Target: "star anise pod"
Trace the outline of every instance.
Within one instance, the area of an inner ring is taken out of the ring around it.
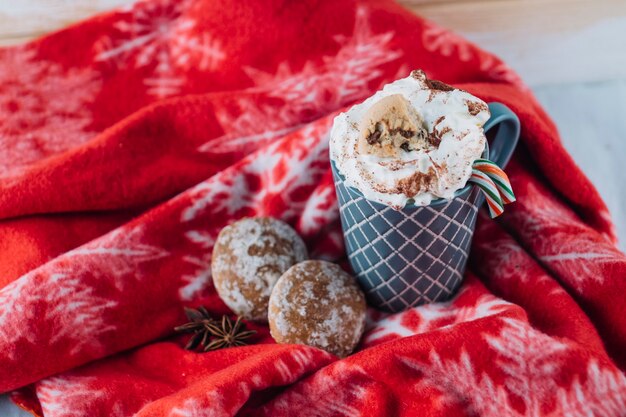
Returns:
[[[242,322],[241,317],[237,317],[237,319],[234,323],[231,319],[224,315],[220,324],[212,324],[208,326],[214,339],[209,343],[204,345],[204,352],[229,347],[244,346],[248,343],[245,342],[248,338],[257,332],[253,330],[246,330],[246,325]]]
[[[185,333],[194,333],[184,348],[190,350],[196,349],[200,345],[204,346],[208,343],[211,333],[208,326],[218,323],[212,318],[206,308],[201,306],[197,309],[185,308],[185,314],[190,321],[183,325],[174,328],[175,331]]]
[[[204,352],[232,346],[242,346],[246,345],[245,340],[257,332],[256,331],[246,330],[245,324],[241,321],[241,317],[238,317],[234,324],[232,320],[225,315],[220,322],[212,318],[206,308],[201,306],[197,309],[185,308],[185,314],[190,321],[183,325],[176,327],[174,331],[185,333],[194,333],[184,348],[188,350],[193,350],[202,345]]]

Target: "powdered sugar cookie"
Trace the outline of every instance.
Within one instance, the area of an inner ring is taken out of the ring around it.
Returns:
[[[342,357],[349,355],[357,345],[364,330],[366,306],[364,295],[357,285],[355,279],[341,269],[338,265],[323,261],[312,260],[299,263],[285,272],[275,285],[270,298],[268,316],[271,334],[278,343],[290,343],[303,344],[320,348]]]
[[[239,315],[251,320],[267,321],[268,302],[272,289],[279,278],[289,267],[308,258],[305,244],[295,231],[284,222],[271,218],[257,218],[244,218],[222,229],[215,244],[212,259],[212,275],[217,292],[226,305]]]

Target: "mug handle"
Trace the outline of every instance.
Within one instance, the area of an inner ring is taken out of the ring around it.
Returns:
[[[515,113],[502,103],[489,103],[488,106],[491,114],[490,118],[483,127],[485,134],[492,128],[498,127],[495,137],[489,144],[489,154],[488,159],[496,163],[500,168],[504,169],[508,163],[514,151],[519,139],[521,127],[519,119]]]

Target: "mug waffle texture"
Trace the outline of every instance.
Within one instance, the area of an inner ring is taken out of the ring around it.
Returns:
[[[424,303],[446,300],[451,297],[461,284],[471,244],[480,198],[477,188],[473,186],[469,192],[463,193],[446,203],[433,204],[423,207],[409,206],[400,211],[367,199],[344,184],[343,180],[334,172],[335,185],[338,198],[341,219],[349,262],[362,288],[366,293],[369,303],[378,308],[395,313]]]

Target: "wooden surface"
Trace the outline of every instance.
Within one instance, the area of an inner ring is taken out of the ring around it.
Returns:
[[[562,82],[599,81],[626,78],[626,0],[398,0],[407,8],[444,26],[453,29],[487,49],[499,55],[521,74],[526,81],[532,86]],[[101,11],[122,5],[130,4],[133,0],[0,0],[0,45],[16,44],[67,25]]]

